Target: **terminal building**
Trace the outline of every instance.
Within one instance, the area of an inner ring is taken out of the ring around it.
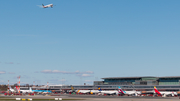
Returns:
[[[145,77],[115,77],[101,78],[105,80],[103,81],[96,81],[95,80],[94,85],[180,85],[180,76],[172,77],[156,77],[149,76]]]
[[[97,90],[99,86],[102,90],[117,90],[119,85],[122,89],[126,90],[130,90],[147,91],[152,91],[154,88],[155,85],[159,91],[180,91],[180,76],[175,76],[163,77],[159,77],[147,76],[145,77],[111,77],[103,78],[102,77],[103,81],[94,81],[94,84],[92,85],[50,85],[49,88],[50,90],[59,91],[64,91],[71,90],[72,87],[77,90],[81,89],[84,90],[91,90],[95,89]]]

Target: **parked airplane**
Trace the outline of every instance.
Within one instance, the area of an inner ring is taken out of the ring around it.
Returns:
[[[156,94],[162,95],[162,97],[166,97],[168,95],[173,95],[171,96],[177,95],[177,92],[172,92],[164,91],[162,92],[157,90],[157,89],[154,85],[154,90]]]
[[[16,89],[19,93],[19,91],[22,93],[33,93],[32,88],[31,90],[31,86],[28,90],[28,88],[18,88],[16,85]]]
[[[118,95],[119,92],[117,90],[109,91],[102,91],[100,87],[98,87],[99,91],[99,93],[103,94],[107,94],[110,95],[114,94]]]
[[[44,91],[40,90],[31,90],[34,92],[38,93],[42,93]]]
[[[32,90],[33,92],[40,93],[52,93],[52,91],[48,90]]]
[[[123,91],[120,87],[119,85],[118,89],[119,87],[119,93],[130,95],[134,95],[137,96],[142,93],[139,91]]]
[[[43,94],[52,93],[52,91],[48,90],[43,90],[42,94],[43,92]]]
[[[77,93],[84,93],[82,94],[90,93],[91,90],[78,90]]]
[[[74,93],[78,91],[79,90],[75,90],[73,86],[71,84],[71,90],[67,91],[73,93]]]
[[[77,93],[83,93],[84,94],[88,93],[95,94],[95,93],[104,94],[112,95],[113,94],[118,94],[118,91],[117,90],[111,91],[102,91],[100,87],[98,87],[98,90],[77,90]]]
[[[93,94],[100,93],[100,91],[98,90],[91,90],[91,92],[89,93]]]
[[[54,4],[50,4],[46,5],[42,4],[43,9],[44,8],[48,8],[51,7],[52,9],[53,5]]]
[[[18,86],[16,86],[16,90],[15,88],[16,92],[20,92],[20,90]]]
[[[10,86],[8,87],[10,92],[15,92],[15,90],[10,87],[12,86]]]

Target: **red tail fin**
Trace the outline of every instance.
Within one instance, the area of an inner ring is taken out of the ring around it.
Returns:
[[[16,89],[19,91],[18,85],[17,87],[16,85]]]
[[[161,94],[154,85],[154,89],[155,93],[162,95]]]

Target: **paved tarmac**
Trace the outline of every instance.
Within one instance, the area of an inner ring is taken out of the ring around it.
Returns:
[[[143,97],[129,96],[100,96],[86,95],[70,95],[67,97],[72,98],[85,98],[86,100],[87,101],[180,101],[179,97]]]
[[[31,96],[25,95],[27,96],[2,96],[4,95],[0,96],[1,99],[3,97],[11,99],[20,98],[24,98],[29,99],[27,98],[38,99],[52,99],[57,98],[68,99],[78,99],[73,101],[179,101],[180,101],[179,97],[164,97],[166,98],[162,97],[143,97],[127,96],[105,96],[89,95],[74,95],[64,94],[60,96],[45,96],[41,95]],[[70,100],[72,101],[74,100]]]

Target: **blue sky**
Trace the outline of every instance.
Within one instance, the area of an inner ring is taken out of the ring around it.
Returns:
[[[101,80],[104,77],[118,77],[141,76],[179,76],[180,45],[180,18],[179,8],[180,0],[175,0],[171,1],[167,0],[91,0],[58,0],[48,1],[50,0],[26,1],[22,0],[16,1],[9,1],[5,0],[1,1],[0,12],[0,80],[0,84],[6,84],[9,79],[11,84],[17,83],[17,78],[20,74],[22,85],[27,83],[32,84],[34,80],[36,84],[45,84],[48,82],[51,84],[68,84],[77,85],[85,83],[89,84],[93,84],[93,81]],[[39,7],[42,3],[46,5],[52,3],[56,6],[49,8],[44,9]]]

